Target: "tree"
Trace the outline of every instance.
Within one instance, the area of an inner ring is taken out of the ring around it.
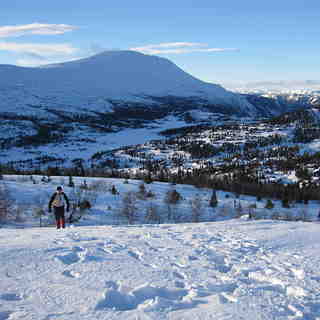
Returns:
[[[146,193],[147,193],[144,183],[141,183],[139,186],[139,190],[137,194],[137,197],[141,200],[145,200],[146,198]]]
[[[290,208],[290,204],[288,198],[283,198],[282,201],[282,207],[285,208]]]
[[[74,187],[75,185],[74,184],[72,175],[69,175],[69,180],[68,187]]]
[[[274,207],[274,206],[273,202],[269,199],[268,199],[265,206],[266,209],[273,209]]]
[[[167,191],[167,192],[165,196],[164,201],[167,206],[167,219],[169,220],[173,219],[176,223],[178,220],[178,218],[175,211],[176,206],[178,203],[182,198],[179,192],[178,192],[174,189]]]
[[[165,198],[165,202],[169,204],[177,204],[182,198],[179,192],[174,189],[172,190],[170,190],[166,193]]]
[[[296,174],[297,178],[299,178],[301,180],[308,180],[310,179],[312,175],[311,174],[308,170],[308,169],[304,167],[301,167],[296,170]]]
[[[119,194],[119,193],[114,185],[113,184],[110,191],[112,195],[116,195]]]
[[[218,201],[216,193],[216,191],[214,188],[213,190],[210,201],[209,206],[213,208],[217,206],[218,205]]]
[[[144,183],[149,184],[151,184],[153,182],[150,171],[148,171],[148,173],[143,179]]]

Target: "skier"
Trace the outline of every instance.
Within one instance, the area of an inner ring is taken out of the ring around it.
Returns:
[[[53,206],[57,229],[64,228],[65,228],[65,202],[66,204],[66,211],[69,212],[69,201],[61,186],[58,186],[56,191],[52,196],[49,203],[49,207],[48,209],[50,213],[52,209]]]

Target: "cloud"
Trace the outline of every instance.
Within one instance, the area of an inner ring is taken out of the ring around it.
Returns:
[[[64,24],[49,24],[33,23],[31,24],[11,26],[0,26],[0,38],[17,37],[27,35],[57,35],[72,31],[78,28],[75,26]]]
[[[16,60],[16,65],[26,67],[35,67],[43,65],[47,65],[51,63],[53,62],[49,60],[41,60],[29,58],[23,59],[25,58],[21,58]]]
[[[69,44],[44,44],[26,43],[4,42],[0,42],[0,51],[8,51],[18,53],[24,53],[45,56],[69,55],[70,55],[75,53],[78,49],[74,48]]]
[[[130,48],[130,50],[136,51],[147,54],[178,54],[198,52],[212,52],[235,51],[240,51],[236,48],[208,48],[209,45],[205,43],[183,42],[172,42],[170,43],[165,43],[146,45],[146,46]]]

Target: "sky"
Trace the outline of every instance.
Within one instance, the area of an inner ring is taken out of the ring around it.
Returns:
[[[13,64],[23,66],[33,66],[82,58],[107,50],[135,50],[148,54],[155,54],[169,59],[187,72],[204,81],[219,83],[241,83],[253,81],[306,80],[319,80],[320,26],[320,0],[270,0],[266,1],[250,0],[164,0],[160,1],[140,0],[109,1],[105,0],[57,0],[53,1],[35,0],[0,0],[0,64]]]

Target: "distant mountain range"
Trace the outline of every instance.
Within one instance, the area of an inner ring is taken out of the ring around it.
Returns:
[[[276,81],[256,81],[239,84],[231,83],[226,83],[225,86],[231,90],[242,91],[251,91],[259,92],[257,91],[271,92],[269,91],[276,92],[281,92],[304,91],[320,91],[320,80],[280,80]]]
[[[159,134],[164,130],[187,126],[222,124],[227,121],[233,122],[245,117],[244,121],[261,117],[266,118],[301,109],[315,110],[310,117],[318,116],[320,97],[316,92],[292,93],[255,92],[251,90],[234,93],[225,89],[221,86],[204,82],[186,73],[169,60],[132,51],[109,51],[81,60],[32,68],[19,67],[10,65],[0,65],[0,164],[18,160],[18,166],[34,166],[35,159],[42,165],[59,165],[60,162],[72,165],[72,161],[79,158],[89,159],[94,153],[140,143],[163,137]]]
[[[77,116],[89,115],[93,117],[103,114],[112,114],[116,117],[124,118],[133,114],[140,114],[142,118],[150,119],[150,112],[153,118],[162,118],[172,113],[180,113],[198,110],[218,114],[252,117],[277,115],[297,108],[308,107],[308,101],[311,97],[299,99],[294,103],[286,99],[259,94],[251,94],[249,90],[243,94],[231,92],[219,85],[204,82],[188,74],[167,59],[156,56],[147,55],[133,51],[107,51],[91,57],[75,61],[32,68],[21,67],[9,65],[0,65],[0,115],[6,113],[33,116],[42,119],[54,119],[64,114],[72,117]],[[254,84],[261,87],[271,83],[264,82]],[[318,85],[318,81],[308,81],[308,85]]]

